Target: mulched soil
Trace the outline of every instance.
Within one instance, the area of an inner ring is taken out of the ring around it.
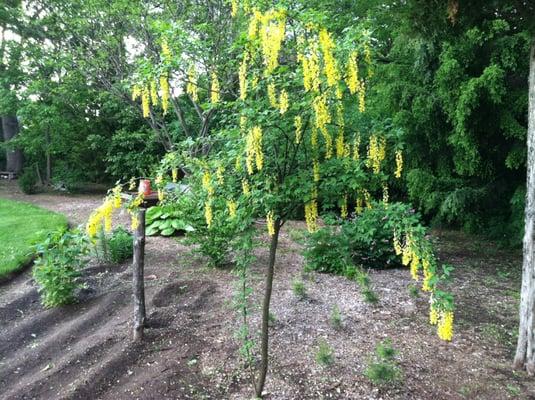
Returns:
[[[271,361],[266,388],[266,399],[535,399],[535,383],[522,372],[513,372],[510,366],[515,343],[521,254],[499,250],[494,244],[449,231],[435,231],[433,235],[441,260],[457,267],[450,288],[454,292],[457,306],[455,339],[450,343],[441,342],[427,322],[427,297],[412,297],[409,290],[412,283],[407,269],[370,271],[371,282],[381,301],[374,306],[365,302],[356,283],[341,277],[315,273],[303,274],[302,245],[294,240],[305,227],[302,222],[290,222],[283,228],[278,257],[271,313],[276,317],[271,330]],[[236,339],[239,318],[231,305],[237,279],[231,270],[216,270],[205,267],[206,262],[178,240],[153,237],[147,239],[146,260],[146,279],[148,326],[143,344],[131,343],[132,326],[131,275],[129,265],[108,266],[91,263],[83,273],[87,287],[79,292],[79,304],[53,309],[44,309],[28,270],[0,287],[0,399],[253,399],[248,375],[238,355],[240,345]],[[0,182],[0,197],[27,201],[67,215],[74,225],[84,222],[101,200],[99,195],[70,196],[65,194],[39,194],[25,197],[11,184]],[[378,342],[390,338],[403,374],[400,383],[377,388],[362,375]],[[267,263],[267,237],[263,236],[264,244],[256,250],[257,260],[251,269],[252,301],[258,304],[262,293],[264,269]],[[326,341],[334,351],[334,363],[328,367],[319,365],[315,357],[320,341]],[[301,300],[292,292],[292,283],[296,278],[305,282],[307,296]],[[336,330],[329,321],[334,306],[339,308],[343,319],[342,328]],[[259,307],[252,309],[251,325],[255,333],[259,326]],[[126,224],[126,214],[117,219]]]

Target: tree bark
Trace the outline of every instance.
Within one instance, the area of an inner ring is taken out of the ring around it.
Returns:
[[[134,233],[133,273],[133,288],[134,310],[134,341],[141,341],[144,336],[144,331],[146,316],[144,282],[144,267],[145,245],[145,209],[141,208],[138,213],[138,219],[139,223]]]
[[[11,172],[20,173],[22,169],[23,163],[23,157],[22,153],[20,149],[8,148],[6,151],[6,170]],[[7,143],[14,137],[19,133],[19,127],[18,120],[16,116],[4,116],[1,118],[2,122],[2,127],[4,142]]]
[[[518,369],[525,368],[530,375],[535,374],[535,312],[534,308],[535,302],[535,259],[534,255],[535,211],[535,37],[532,43],[530,55],[529,90],[528,119],[527,146],[527,174],[525,214],[525,229],[523,241],[523,266],[520,311],[519,332],[516,352],[513,366]]]
[[[265,290],[262,313],[261,344],[261,363],[258,380],[256,386],[256,396],[261,399],[267,373],[269,360],[269,320],[270,304],[274,274],[274,268],[279,235],[281,224],[281,222],[278,218],[275,222],[275,231],[271,239],[270,248],[268,269],[266,277]]]

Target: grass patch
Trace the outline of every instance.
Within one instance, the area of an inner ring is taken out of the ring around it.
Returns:
[[[27,203],[12,201],[4,199],[0,199],[0,278],[18,270],[29,260],[33,252],[32,246],[35,244],[44,240],[49,232],[53,231],[61,227],[67,226],[67,219],[63,215],[51,212]]]

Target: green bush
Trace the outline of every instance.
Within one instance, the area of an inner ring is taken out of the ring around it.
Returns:
[[[109,255],[110,261],[116,264],[119,264],[133,256],[133,238],[132,234],[122,227],[117,227],[108,238],[108,245]]]
[[[22,172],[18,178],[18,184],[21,190],[26,194],[35,194],[37,187],[37,180],[38,180],[36,172],[33,167],[25,167]]]
[[[306,298],[307,294],[306,292],[306,288],[303,282],[299,280],[294,280],[292,283],[292,290],[295,296],[299,298],[299,299],[303,299]]]
[[[33,271],[33,276],[38,285],[42,304],[46,307],[54,307],[75,302],[75,290],[83,286],[80,281],[81,269],[85,264],[87,260],[86,255],[89,249],[86,237],[78,231],[69,231],[65,229],[61,229],[49,235],[46,240],[37,246],[38,257],[37,257]]]
[[[332,273],[340,275],[344,275],[347,267],[350,265],[349,252],[348,254],[349,244],[346,240],[345,236],[340,234],[340,229],[336,227],[326,226],[309,235],[304,253],[306,261],[305,271],[315,271],[325,273]]]
[[[374,355],[368,364],[364,374],[372,383],[378,386],[386,386],[395,384],[401,380],[401,370],[395,358],[397,352],[395,350],[392,346],[390,341],[387,340],[377,344]]]

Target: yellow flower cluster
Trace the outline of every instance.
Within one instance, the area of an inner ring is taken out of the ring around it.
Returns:
[[[357,161],[360,159],[360,153],[359,151],[361,139],[360,135],[357,135],[354,140],[353,147],[353,158],[356,162]]]
[[[386,158],[386,140],[383,138],[379,139],[376,135],[372,135],[369,142],[367,160],[367,166],[372,169],[375,174],[378,174],[380,171],[382,161]]]
[[[279,108],[278,104],[277,99],[275,84],[273,83],[269,83],[267,87],[267,92],[269,101],[271,106],[275,108]]]
[[[319,182],[320,178],[320,167],[319,163],[317,159],[314,159],[313,162],[313,178],[314,182]]]
[[[262,129],[258,126],[254,126],[249,132],[246,142],[246,162],[247,170],[249,174],[253,174],[254,170],[254,162],[256,163],[256,167],[259,172],[263,166],[262,138]]]
[[[393,245],[395,252],[396,255],[401,255],[403,251],[402,248],[398,235],[396,231],[394,231],[393,240]]]
[[[231,0],[231,15],[233,18],[236,17],[238,10],[238,1],[236,0]]]
[[[438,335],[442,340],[447,341],[451,341],[453,336],[453,323],[454,317],[453,312],[449,311],[444,311],[440,313],[440,317],[438,323],[437,331]]]
[[[157,106],[159,102],[157,86],[156,81],[155,82],[154,80],[150,82],[150,93],[151,101],[154,106]]]
[[[316,232],[318,228],[317,223],[318,212],[317,209],[317,201],[315,197],[314,198],[305,204],[305,218],[307,226],[308,232],[312,233]]]
[[[278,57],[285,34],[286,22],[286,17],[284,11],[270,10],[261,16],[260,21],[260,37],[263,57],[266,68],[265,73],[270,74],[278,65]]]
[[[240,98],[242,101],[246,99],[247,95],[247,88],[248,84],[247,77],[247,64],[249,55],[246,51],[243,56],[243,58],[239,68],[239,80]]]
[[[359,105],[358,104],[359,111],[360,113],[364,113],[366,109],[365,102],[365,86],[364,82],[361,82],[360,87],[360,89],[358,93],[358,97]]]
[[[302,120],[301,116],[297,116],[294,118],[295,134],[295,143],[298,144],[300,143],[302,136]]]
[[[344,135],[343,130],[340,130],[336,139],[336,154],[338,158],[342,158],[342,157],[346,156],[346,149],[344,141]]]
[[[199,101],[198,90],[198,85],[197,74],[194,66],[192,65],[191,65],[188,70],[188,80],[186,86],[186,93],[190,96],[193,101],[197,102]]]
[[[326,125],[331,122],[331,115],[330,115],[327,103],[326,94],[314,97],[313,103],[313,107],[315,115],[315,126],[321,130],[326,129]]]
[[[108,196],[105,200],[102,205],[97,208],[90,216],[88,221],[86,225],[86,232],[90,238],[95,238],[99,230],[104,224],[104,229],[106,232],[110,232],[112,227],[112,217],[114,205],[118,204],[114,200],[114,196]]]
[[[423,291],[430,292],[432,289],[430,285],[430,281],[433,275],[432,274],[430,270],[430,262],[427,258],[423,258],[422,261],[423,276],[422,289]]]
[[[219,102],[220,98],[220,87],[218,77],[215,71],[211,73],[211,102],[215,104]]]
[[[327,83],[330,88],[336,85],[340,79],[339,73],[337,65],[336,60],[333,53],[334,47],[334,43],[330,34],[326,29],[322,29],[319,34],[319,41],[323,56],[324,62],[324,72],[327,79]]]
[[[136,101],[141,95],[141,89],[138,85],[134,85],[132,89],[132,101]]]
[[[205,218],[208,228],[211,228],[213,220],[212,202],[211,199],[210,199],[205,202]]]
[[[112,191],[112,195],[114,207],[115,208],[117,209],[121,207],[122,203],[122,199],[121,196],[122,188],[119,184],[115,186]]]
[[[388,204],[389,200],[389,189],[387,183],[384,183],[383,186],[383,202],[385,205],[386,206]]]
[[[288,109],[289,105],[289,102],[288,95],[287,91],[283,89],[282,91],[281,89],[279,100],[279,108],[280,114],[285,114]]]
[[[162,174],[158,174],[155,179],[155,184],[157,185],[161,185],[163,182],[163,176]]]
[[[352,52],[349,57],[348,62],[346,82],[349,90],[351,94],[356,94],[360,89],[360,84],[358,70],[358,56],[357,52]]]
[[[250,194],[250,187],[248,181],[245,179],[243,179],[242,182],[242,189],[243,193],[245,196],[249,196]]]
[[[158,189],[157,194],[158,192],[158,199],[160,202],[164,200],[164,191],[162,189]]]
[[[162,57],[164,62],[169,63],[171,60],[171,52],[168,43],[166,39],[165,38],[162,42],[161,49],[162,47]]]
[[[178,176],[178,169],[176,168],[172,168],[172,182],[175,183],[177,182]]]
[[[396,168],[395,173],[394,172],[395,177],[399,179],[401,177],[403,165],[403,159],[402,152],[401,150],[397,150],[395,153]]]
[[[231,218],[235,218],[237,213],[237,205],[235,201],[233,200],[228,200],[227,203],[227,207],[229,214]]]
[[[212,180],[210,172],[207,169],[203,174],[202,180],[202,184],[203,188],[207,191],[208,195],[211,196],[214,194],[214,188],[212,184]]]
[[[269,211],[267,214],[266,219],[268,232],[270,236],[273,236],[275,233],[275,226],[274,213],[273,211]]]
[[[160,83],[161,92],[162,108],[165,114],[167,113],[169,102],[170,95],[169,84],[168,80],[167,75],[161,75],[159,79]]]
[[[132,230],[136,230],[139,226],[139,219],[137,215],[138,214],[132,214],[131,217],[131,228]]]
[[[147,119],[150,115],[150,92],[148,87],[144,87],[142,90],[141,98],[142,102],[142,109],[143,117]]]
[[[310,45],[306,54],[298,53],[298,60],[302,63],[303,79],[303,84],[306,92],[311,91],[318,92],[319,90],[320,80],[319,76],[320,72],[320,67],[318,51],[317,45],[313,41]]]
[[[222,166],[218,166],[216,170],[216,174],[217,180],[219,185],[224,185],[224,176],[225,168]]]
[[[342,199],[342,201],[340,215],[342,219],[346,219],[348,216],[348,196],[346,195],[344,195]]]

